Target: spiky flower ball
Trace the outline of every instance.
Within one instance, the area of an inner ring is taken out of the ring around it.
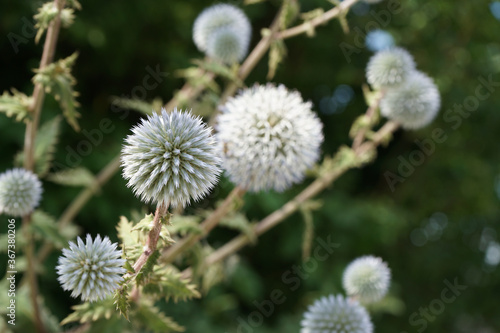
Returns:
[[[407,78],[415,69],[415,63],[412,56],[405,50],[401,48],[390,48],[392,49],[383,50],[372,56],[367,66],[367,73],[366,71],[367,80],[373,87],[378,88],[392,87],[403,83]]]
[[[323,297],[315,301],[304,314],[304,318],[301,322],[302,327],[300,333],[373,333],[373,327],[368,312],[355,300],[346,299],[341,295],[331,295],[328,297]]]
[[[222,113],[219,117],[217,126],[219,143],[223,146],[223,165],[233,183],[240,185],[250,191],[256,191],[272,189],[282,191],[303,179],[305,171],[311,167],[318,160],[320,152],[319,148],[323,140],[322,125],[317,116],[311,110],[311,102],[304,102],[299,92],[289,91],[282,85],[276,86],[270,84],[257,86],[244,90],[237,96],[228,100],[226,104],[221,107]]]
[[[42,189],[41,183],[35,174],[25,169],[20,168],[17,168],[6,171],[0,175],[0,213],[4,213],[15,216],[24,216],[32,212],[38,205],[41,199]]]
[[[390,284],[391,275],[387,264],[377,257],[371,256],[363,256],[351,262],[345,270],[343,276],[343,285],[348,295],[356,297],[362,302],[366,304],[376,302],[383,298],[386,294]]]
[[[213,32],[213,34],[209,37],[206,52],[209,57],[214,59],[218,59],[224,63],[229,64],[238,62],[244,58],[247,53],[248,45],[243,43],[238,33],[232,29],[222,28]]]
[[[56,268],[59,275],[58,279],[64,290],[72,290],[71,296],[76,297],[81,296],[82,300],[87,301],[91,301],[102,300],[119,287],[123,275],[126,271],[123,267],[125,260],[121,258],[121,251],[117,250],[117,243],[112,244],[107,236],[103,240],[99,234],[94,241],[88,233],[85,244],[79,236],[77,239],[77,244],[69,241],[69,248],[62,249],[63,255],[58,258],[58,265]]]
[[[192,198],[198,200],[207,194],[217,181],[220,173],[220,159],[217,152],[215,142],[210,130],[199,117],[194,117],[190,112],[174,111],[169,113],[162,109],[161,114],[153,114],[132,129],[133,134],[126,137],[126,144],[122,150],[123,177],[128,180],[128,186],[132,188],[134,193],[145,202],[154,202],[169,207],[185,206]]]
[[[381,114],[390,119],[398,122],[406,129],[418,129],[424,127],[434,120],[440,108],[440,96],[439,91],[433,80],[423,73],[415,71],[411,75],[402,85],[394,88],[388,89],[385,94],[380,103]]]
[[[251,35],[251,25],[247,17],[241,9],[229,4],[216,4],[204,10],[196,19],[193,28],[193,39],[197,47],[201,51],[206,52],[208,56],[219,60],[226,63],[231,63],[242,60],[247,53]]]

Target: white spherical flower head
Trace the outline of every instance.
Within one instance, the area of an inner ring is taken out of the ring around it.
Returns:
[[[415,63],[412,56],[405,50],[401,48],[393,48],[381,51],[372,56],[367,66],[366,74],[368,83],[369,83],[376,88],[383,88],[396,86],[404,82],[407,78],[415,69]]]
[[[207,194],[217,181],[220,173],[220,160],[216,148],[215,140],[210,130],[199,117],[194,117],[191,113],[174,110],[171,114],[163,109],[161,114],[153,114],[132,129],[133,134],[126,137],[126,144],[122,150],[123,177],[128,180],[128,185],[145,203],[154,202],[172,207],[185,206],[191,199],[198,200]]]
[[[348,295],[356,297],[363,303],[367,304],[379,301],[386,295],[390,284],[391,276],[390,271],[386,263],[381,260],[380,258],[372,256],[363,256],[350,263],[344,272],[343,277],[343,285]]]
[[[301,322],[301,328],[300,333],[373,333],[373,326],[368,313],[365,308],[361,306],[356,300],[345,299],[342,295],[331,295],[328,297],[323,297],[315,301],[304,314],[304,318]]]
[[[122,276],[126,271],[123,267],[125,260],[121,258],[121,251],[117,250],[117,243],[112,244],[107,236],[103,240],[99,234],[94,241],[88,233],[85,244],[79,236],[77,239],[77,244],[69,241],[69,248],[62,249],[63,255],[58,258],[58,265],[56,268],[59,276],[58,279],[64,290],[72,290],[71,296],[76,297],[81,296],[82,300],[87,301],[93,301],[105,299],[111,293],[117,289],[122,279]]]
[[[224,52],[221,48],[216,48],[214,44],[222,44],[221,40],[217,43],[213,39],[214,34],[221,31],[226,31],[225,35],[227,36],[227,30],[232,32],[231,38],[236,38],[238,47],[234,49],[237,51],[232,57],[240,61],[246,54],[251,37],[251,25],[249,20],[242,10],[230,4],[216,4],[204,10],[197,18],[194,23],[193,30],[193,39],[197,47],[200,51],[207,52],[209,56],[213,56],[217,52]],[[226,48],[225,52],[229,52]]]
[[[381,114],[390,119],[398,122],[406,129],[418,129],[423,127],[432,122],[438,113],[440,106],[440,96],[439,91],[433,80],[423,73],[415,71],[401,86],[387,90],[380,103]]]
[[[290,92],[283,85],[277,86],[269,84],[265,86],[257,86],[243,91],[237,96],[228,100],[226,104],[221,107],[222,113],[218,118],[218,141],[222,145],[223,165],[232,182],[254,192],[271,189],[282,191],[303,179],[305,171],[311,167],[318,160],[320,152],[319,148],[323,140],[322,125],[319,119],[311,110],[311,102],[304,102],[299,92]]]
[[[206,53],[210,58],[217,59],[224,63],[229,64],[235,63],[241,61],[247,53],[248,43],[244,44],[240,38],[239,39],[238,33],[231,29],[225,28],[221,28],[213,33],[209,38]]]
[[[4,213],[15,216],[24,216],[32,212],[38,205],[41,199],[42,189],[41,183],[35,174],[25,169],[20,168],[17,168],[6,171],[0,175],[0,213]]]

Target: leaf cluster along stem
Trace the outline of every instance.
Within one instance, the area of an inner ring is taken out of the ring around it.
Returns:
[[[25,231],[25,235],[27,244],[25,251],[27,262],[27,268],[26,272],[30,290],[30,298],[34,316],[35,329],[37,333],[42,333],[46,332],[44,325],[42,321],[38,301],[38,290],[36,272],[36,261],[34,257],[34,246],[32,236],[30,229],[31,218],[30,214],[22,218],[22,224]],[[36,136],[40,120],[40,116],[45,95],[44,89],[41,83],[36,83],[34,87],[32,104],[30,106],[31,118],[27,121],[24,142],[24,169],[34,171],[34,148]],[[49,25],[42,53],[39,70],[41,70],[50,64],[53,60],[61,23],[60,13],[64,7],[65,0],[54,0],[54,3],[59,12]]]
[[[218,208],[200,224],[201,234],[190,234],[170,247],[165,249],[161,259],[162,264],[172,263],[179,254],[190,248],[198,241],[209,234],[210,231],[217,226],[221,219],[223,217],[231,210],[231,206],[235,199],[243,196],[246,190],[238,186],[237,185]]]
[[[286,39],[305,33],[306,33],[315,27],[325,23],[339,16],[356,3],[361,0],[345,0],[335,7],[331,9],[319,16],[313,19],[302,24],[285,30],[279,33],[275,38]]]
[[[354,161],[350,164],[340,164],[335,168],[329,172],[324,174],[313,182],[294,198],[279,209],[275,211],[259,222],[254,228],[254,232],[255,236],[260,236],[283,221],[289,216],[300,208],[303,203],[312,198],[331,185],[333,182],[347,171],[351,169],[359,166],[358,161]],[[205,260],[204,265],[206,267],[222,260],[233,254],[245,246],[251,243],[251,239],[246,235],[240,235],[227,243],[208,256]],[[370,141],[366,141],[353,150],[356,156],[361,156],[371,150],[375,150],[378,146],[384,142],[389,135],[398,129],[399,124],[393,121],[389,121],[378,130]],[[193,271],[189,268],[183,271],[183,277],[190,277]]]
[[[136,273],[140,271],[141,269],[146,263],[148,259],[153,253],[156,250],[162,227],[162,218],[167,212],[167,207],[161,204],[158,204],[156,210],[153,222],[153,225],[147,237],[146,244],[142,253],[133,266]]]
[[[34,145],[44,99],[45,93],[42,83],[36,83],[34,87],[32,105],[30,106],[31,118],[27,123],[24,144],[25,159],[24,164],[25,169],[29,170],[33,170],[34,164]],[[64,6],[65,0],[54,0],[55,5],[58,10],[58,14],[50,24],[48,28],[41,59],[39,67],[39,71],[41,70],[53,62],[54,55],[59,33],[61,22],[60,13]]]
[[[269,28],[270,34],[264,35],[242,64],[238,72],[238,79],[243,82],[268,50],[273,40],[278,38],[285,39],[307,32],[310,27],[314,27],[327,22],[339,16],[360,0],[346,0],[337,6],[309,22],[304,23],[295,27],[279,32],[279,19],[281,12],[279,12]],[[187,82],[164,107],[169,110],[176,106],[181,98],[190,99],[195,99],[205,88],[202,84],[194,88]],[[89,189],[84,189],[80,195],[74,201],[79,200],[78,205],[70,204],[76,208],[72,212],[75,216],[92,195],[81,195]],[[226,88],[221,99],[222,101],[233,95],[239,87],[235,83],[231,83]],[[113,164],[113,160],[104,168],[109,169],[111,175],[118,171],[119,165]],[[212,116],[209,124],[212,125],[216,117]],[[108,180],[104,179],[101,186]]]

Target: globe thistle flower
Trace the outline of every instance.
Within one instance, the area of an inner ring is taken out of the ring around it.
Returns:
[[[227,63],[242,60],[247,52],[251,36],[251,26],[247,17],[241,9],[229,4],[216,4],[204,10],[197,18],[194,23],[193,30],[193,39],[195,44],[200,51],[206,52],[208,56],[213,57]],[[221,53],[224,56],[220,57]]]
[[[424,127],[434,120],[440,108],[440,96],[439,91],[432,79],[423,73],[415,71],[401,86],[387,90],[380,103],[381,114],[390,119],[399,122],[403,128],[410,129],[418,129]]]
[[[168,113],[163,108],[160,114],[153,114],[132,129],[133,134],[126,138],[126,144],[122,150],[123,177],[128,180],[128,186],[132,188],[134,193],[147,203],[152,202],[172,207],[183,206],[190,202],[191,198],[198,200],[208,193],[218,179],[220,172],[220,159],[217,154],[215,142],[210,129],[203,124],[200,118],[194,116],[189,112],[175,111]]]
[[[32,212],[38,205],[41,199],[42,189],[41,183],[35,174],[28,170],[20,168],[16,168],[7,171],[0,175],[0,213],[4,213],[15,216],[24,216]]]
[[[302,327],[300,333],[373,333],[373,327],[368,313],[365,308],[360,305],[356,300],[346,299],[341,295],[331,295],[328,297],[323,297],[315,301],[304,314],[304,318],[301,322]]]
[[[319,157],[319,147],[323,140],[322,125],[318,118],[311,110],[311,103],[303,101],[298,92],[290,92],[282,85],[277,87],[271,84],[252,87],[241,92],[221,107],[222,114],[218,118],[218,139],[223,149],[223,165],[233,183],[240,185],[250,191],[256,191],[272,189],[282,191],[303,179],[305,171],[313,165]]]
[[[372,56],[367,66],[367,80],[373,87],[378,88],[394,87],[404,82],[409,75],[415,70],[415,63],[412,56],[405,50],[401,48],[392,48],[390,49],[381,51]]]
[[[377,302],[385,296],[389,287],[391,276],[390,271],[386,263],[381,260],[380,258],[372,256],[363,256],[350,263],[344,272],[343,277],[343,285],[348,295],[358,298],[362,303],[370,303]]]
[[[85,245],[80,237],[77,238],[77,244],[69,241],[69,248],[62,249],[63,255],[58,258],[58,265],[56,268],[59,276],[58,279],[64,290],[72,290],[71,296],[74,297],[81,295],[82,300],[87,301],[91,301],[102,300],[119,287],[122,277],[120,276],[127,271],[122,267],[125,263],[125,259],[121,259],[121,251],[117,250],[117,243],[112,244],[107,236],[103,240],[99,234],[93,241],[91,236],[87,234]]]
[[[238,62],[244,58],[247,53],[248,43],[244,44],[237,32],[232,29],[226,28],[220,28],[212,33],[208,40],[206,53],[210,58],[217,59],[226,64],[230,64]]]

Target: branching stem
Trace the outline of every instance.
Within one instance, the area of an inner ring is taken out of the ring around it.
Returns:
[[[312,198],[328,187],[345,172],[358,165],[355,163],[352,165],[343,164],[318,178],[294,198],[279,209],[275,211],[259,222],[254,228],[254,235],[260,236],[275,226],[282,222],[293,213],[297,211],[304,202]],[[251,239],[245,235],[241,235],[236,237],[218,249],[206,258],[203,266],[206,267],[222,260],[233,254],[245,246],[251,243]],[[389,121],[378,130],[370,141],[366,141],[353,151],[359,157],[371,149],[375,149],[386,140],[387,136],[394,132],[400,126],[397,122]],[[190,277],[193,271],[189,268],[183,271],[183,277]]]

